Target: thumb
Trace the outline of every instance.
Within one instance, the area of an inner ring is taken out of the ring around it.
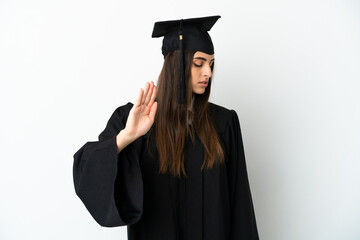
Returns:
[[[155,113],[156,115],[157,106],[157,102],[154,102],[150,110],[149,117],[151,120],[152,121],[154,121]]]

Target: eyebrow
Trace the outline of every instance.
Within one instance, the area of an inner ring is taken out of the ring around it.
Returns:
[[[192,59],[199,59],[205,61],[206,61],[208,60],[202,57],[195,57]],[[211,61],[210,59],[210,62],[215,60],[214,57]]]

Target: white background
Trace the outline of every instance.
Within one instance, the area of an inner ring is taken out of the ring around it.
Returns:
[[[237,111],[240,120],[259,233],[262,240],[360,240],[360,93],[360,3],[354,0],[248,1],[126,1],[44,0],[20,1],[0,0],[0,102],[1,106],[0,229],[0,239],[126,239],[126,227],[104,228],[97,225],[75,193],[72,178],[73,155],[86,141],[95,141],[112,113],[117,107],[135,99],[139,89],[148,81],[156,81],[162,66],[161,39],[151,39],[152,28],[155,21],[214,15],[222,15],[210,33],[215,46],[216,69],[211,101]]]

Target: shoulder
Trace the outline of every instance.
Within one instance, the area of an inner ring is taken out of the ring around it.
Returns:
[[[230,123],[235,119],[236,120],[237,119],[237,115],[235,111],[236,110],[229,109],[219,105],[209,102],[209,111],[212,117],[216,128],[219,134],[220,133],[224,133],[224,132],[229,124]]]
[[[209,109],[211,114],[217,115],[221,115],[225,117],[231,117],[231,111],[233,111],[229,109],[219,105],[215,104],[211,102],[209,102]]]

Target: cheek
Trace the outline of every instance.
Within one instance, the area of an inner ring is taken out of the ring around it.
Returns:
[[[198,69],[194,67],[191,69],[191,77],[192,83],[194,83],[198,82],[198,80],[201,74],[199,73],[201,73],[200,69]]]

